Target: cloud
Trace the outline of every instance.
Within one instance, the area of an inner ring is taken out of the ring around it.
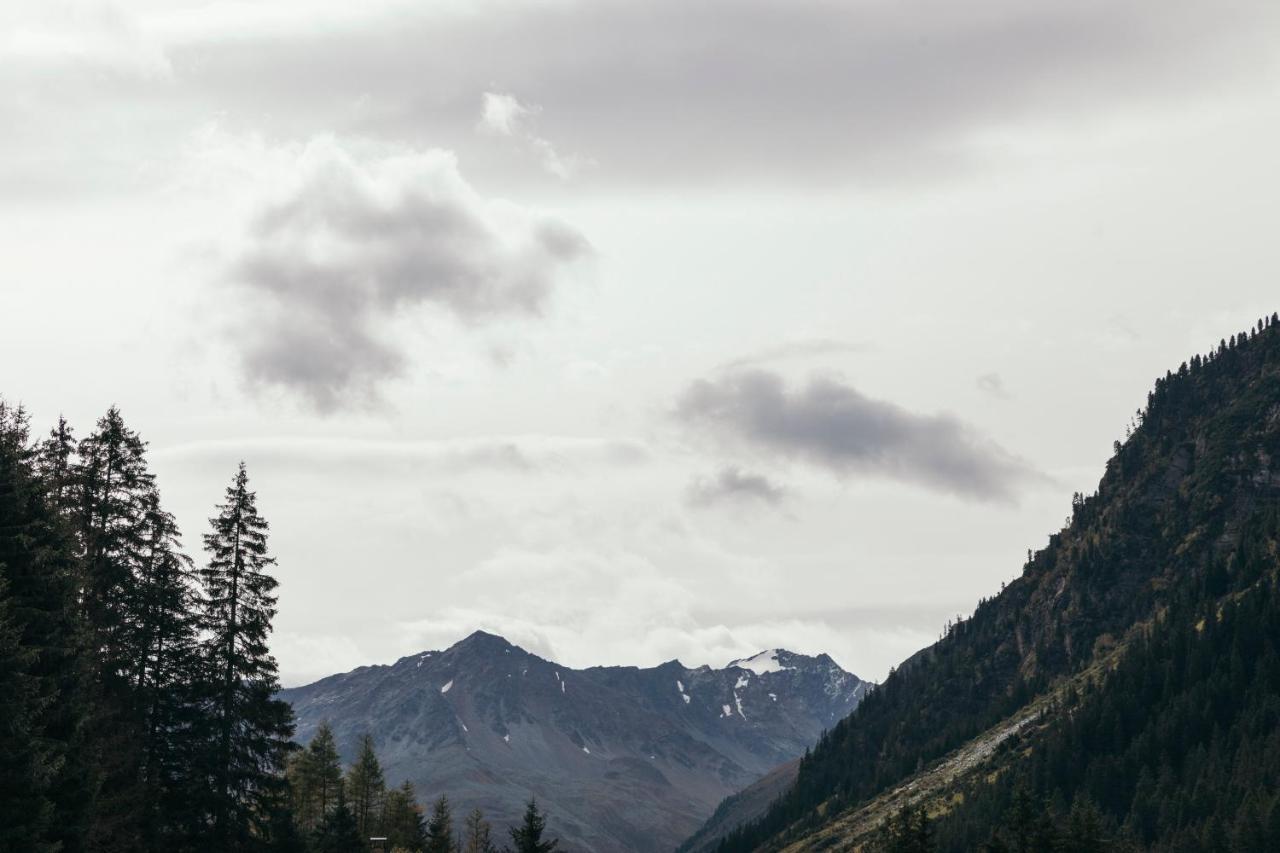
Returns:
[[[694,381],[680,396],[674,413],[681,421],[723,443],[787,459],[800,459],[839,475],[862,474],[908,482],[961,497],[985,500],[1011,501],[1022,486],[1046,479],[1039,472],[956,418],[946,414],[926,415],[913,413],[890,402],[873,399],[836,379],[816,376],[801,388],[789,388],[779,374],[759,369],[731,372],[715,379]]]
[[[792,341],[763,349],[755,353],[737,358],[725,363],[721,369],[733,370],[772,362],[865,352],[868,348],[865,344],[849,341],[827,338],[817,338]]]
[[[523,474],[552,474],[598,467],[613,468],[640,465],[652,460],[649,446],[636,440],[535,435],[515,435],[473,438],[409,441],[294,436],[201,441],[156,447],[152,454],[158,458],[183,462],[231,465],[238,459],[247,459],[253,467],[314,471],[347,468],[381,475],[411,472],[462,474],[487,471]]]
[[[713,478],[696,478],[687,489],[687,502],[690,506],[704,508],[724,503],[745,504],[762,504],[775,507],[783,502],[787,495],[787,490],[763,475],[744,471],[736,466],[729,466],[721,469]]]
[[[393,321],[407,313],[429,307],[473,326],[502,318],[538,316],[571,266],[591,254],[584,235],[554,217],[481,195],[462,177],[453,153],[439,150],[399,152],[360,158],[331,137],[321,137],[302,147],[279,191],[257,204],[244,242],[225,274],[243,290],[248,307],[234,335],[246,377],[255,385],[276,386],[295,392],[322,412],[377,402],[382,382],[406,371],[406,351],[395,335]]]
[[[543,169],[558,178],[568,179],[589,162],[577,157],[560,155],[550,141],[538,135],[532,128],[532,119],[541,111],[540,107],[523,105],[514,95],[499,93],[485,92],[482,101],[482,112],[479,128],[489,133],[514,138],[523,142],[537,157]]]
[[[504,98],[506,127],[514,135],[533,110],[494,88],[493,80],[519,81],[522,90],[555,107],[554,115],[540,115],[541,135],[568,141],[602,159],[601,179],[635,183],[808,178],[828,187],[832,181],[906,183],[1007,155],[1008,145],[982,145],[983,132],[1003,134],[1022,123],[1079,124],[1079,118],[1148,115],[1162,104],[1181,114],[1198,92],[1216,96],[1227,78],[1263,88],[1280,22],[1280,7],[1264,0],[1169,4],[1158,0],[1058,2],[913,0],[891,3],[869,0],[711,0],[694,4],[673,0],[514,4],[495,0],[470,5],[465,15],[443,3],[412,9],[388,3],[372,3],[362,16],[347,10],[338,26],[317,26],[307,4],[268,26],[228,28],[175,13],[159,15],[152,29],[169,37],[169,55],[187,85],[182,96],[291,123],[392,138],[447,138],[458,146],[475,126],[476,92]]]
[[[978,389],[991,396],[998,399],[1009,399],[1010,395],[1004,385],[1002,377],[998,373],[992,372],[977,377],[975,385]]]
[[[471,591],[469,596],[452,596],[471,603],[434,608],[429,618],[401,621],[397,625],[402,653],[445,647],[477,629],[493,632],[538,655],[576,668],[611,663],[651,666],[677,657],[688,664],[723,663],[764,649],[782,646],[803,653],[835,652],[847,648],[847,636],[820,619],[758,617],[722,619],[697,614],[700,599],[694,578],[667,572],[649,558],[623,549],[600,549],[575,545],[543,549],[505,548],[457,578],[455,592]]]
[[[0,21],[0,66],[11,72],[32,72],[45,76],[80,76],[84,80],[106,77],[160,79],[171,77],[172,67],[161,45],[142,31],[137,19],[113,3],[101,2],[57,3],[50,2],[29,10],[20,9],[15,22]]]

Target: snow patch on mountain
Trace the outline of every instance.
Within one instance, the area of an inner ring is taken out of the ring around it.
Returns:
[[[749,658],[729,662],[728,667],[735,667],[752,672],[758,676],[794,668],[782,665],[778,659],[779,649],[763,651]]]

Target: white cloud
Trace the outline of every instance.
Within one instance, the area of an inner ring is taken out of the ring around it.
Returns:
[[[135,17],[115,3],[82,1],[78,2],[50,2],[41,6],[20,8],[14,20],[0,21],[0,68],[49,75],[115,75],[152,79],[171,77],[172,67],[162,45],[144,33]]]
[[[550,141],[538,135],[533,128],[533,120],[541,111],[541,107],[522,104],[515,96],[503,93],[487,92],[483,94],[481,118],[478,127],[488,133],[517,139],[533,152],[544,170],[561,179],[569,179],[592,162],[581,157],[560,155]]]

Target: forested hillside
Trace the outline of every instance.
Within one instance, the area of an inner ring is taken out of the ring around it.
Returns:
[[[1028,560],[1021,576],[948,630],[944,638],[900,667],[802,761],[796,784],[764,817],[720,842],[722,851],[874,848],[880,843],[894,850],[1052,850],[1250,851],[1280,848],[1280,591],[1280,322],[1275,315],[1160,378],[1123,443],[1119,442],[1095,494],[1074,497],[1069,524]],[[891,833],[871,831],[892,811],[898,809]]]

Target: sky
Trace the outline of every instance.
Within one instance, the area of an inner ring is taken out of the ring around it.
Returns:
[[[18,2],[0,8],[0,395],[25,404],[42,430],[64,413],[82,436],[111,404],[150,442],[150,462],[192,554],[241,458],[270,525],[281,587],[273,646],[286,685],[452,643],[481,628],[564,664],[719,665],[768,647],[831,655],[845,668],[875,681],[1009,579],[1069,514],[1072,492],[1089,492],[1156,377],[1280,307],[1280,53],[1280,5],[1264,0],[972,0],[482,0]]]

